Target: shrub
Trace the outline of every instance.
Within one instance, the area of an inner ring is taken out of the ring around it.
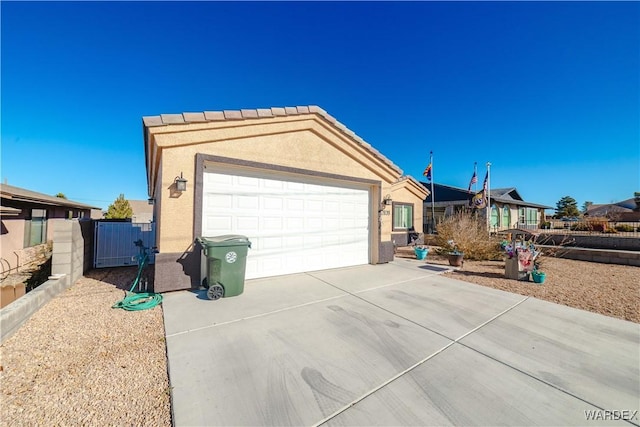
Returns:
[[[490,238],[486,230],[486,227],[482,220],[468,212],[459,212],[445,219],[437,225],[436,230],[437,231],[436,244],[442,248],[446,248],[450,247],[449,241],[453,240],[458,250],[464,253],[465,259],[476,260],[502,259],[499,241],[495,238]]]
[[[634,227],[630,225],[625,224],[615,225],[615,230],[619,231],[620,232],[632,232],[634,231]]]
[[[593,228],[591,224],[587,222],[579,222],[573,225],[569,228],[573,231],[591,231]]]

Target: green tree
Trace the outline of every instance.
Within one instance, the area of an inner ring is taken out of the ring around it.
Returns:
[[[582,206],[582,210],[581,208],[582,213],[586,213],[590,206],[594,204],[593,203],[592,201],[585,201]]]
[[[128,200],[124,199],[124,194],[120,194],[118,198],[109,206],[106,215],[105,213],[105,218],[110,219],[123,219],[132,218],[133,212]]]
[[[64,193],[59,192],[59,193],[56,194],[55,197],[64,199],[68,199],[67,198]]]
[[[577,205],[577,203],[575,199],[569,196],[565,196],[558,201],[556,205],[556,217],[560,218],[563,217],[574,217],[579,215],[579,211]]]
[[[634,192],[634,201],[636,205],[636,208],[633,210],[636,211],[640,211],[640,192]]]

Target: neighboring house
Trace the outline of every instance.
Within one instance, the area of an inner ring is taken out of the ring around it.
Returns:
[[[96,215],[100,215],[100,208],[95,207],[9,185],[3,183],[0,187],[1,205],[0,211],[1,219],[0,254],[2,261],[2,272],[13,271],[25,263],[25,249],[33,247],[52,239],[53,234],[52,222],[59,220],[84,218],[88,219]]]
[[[613,221],[626,222],[640,221],[640,206],[633,197],[632,198],[615,203],[607,204],[591,204],[584,214],[587,217],[605,217]]]
[[[545,209],[552,209],[552,207],[524,201],[515,188],[490,189],[490,226],[492,232],[514,228],[529,229],[537,229],[545,216]],[[465,189],[434,183],[433,187],[435,196],[434,203],[435,223],[440,222],[444,217],[468,208],[470,199],[475,193]],[[424,200],[424,229],[428,232],[432,230],[432,203],[431,194]],[[486,218],[486,209],[480,209],[481,214]],[[431,188],[431,183],[421,182],[427,188]]]
[[[133,212],[131,219],[131,223],[148,223],[153,222],[153,205],[150,204],[148,200],[128,200]]]
[[[155,290],[161,292],[188,288],[201,284],[200,251],[194,241],[197,237],[236,234],[246,235],[252,243],[247,260],[246,279],[362,264],[386,262],[393,258],[392,236],[407,235],[411,228],[422,231],[422,202],[429,192],[415,180],[404,176],[396,165],[319,107],[305,106],[267,109],[169,114],[142,118],[149,197],[154,200],[154,214],[157,230],[156,239]],[[186,179],[186,190],[180,190]]]

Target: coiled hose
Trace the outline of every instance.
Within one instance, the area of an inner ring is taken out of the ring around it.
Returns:
[[[152,293],[135,293],[134,290],[140,281],[142,273],[147,261],[148,255],[145,253],[144,257],[139,267],[137,276],[130,289],[122,300],[113,305],[112,308],[120,308],[129,311],[139,311],[153,308],[161,303],[163,299],[162,294]]]

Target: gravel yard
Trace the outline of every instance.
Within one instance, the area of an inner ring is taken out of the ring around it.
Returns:
[[[128,267],[93,271],[44,306],[13,336],[0,347],[0,425],[118,425],[171,426],[170,393],[167,370],[162,307],[156,307],[151,310],[132,312],[110,308],[121,299],[135,276],[136,268]],[[537,298],[640,323],[640,267],[601,264],[555,258],[545,258],[544,268],[548,277],[543,285],[506,279],[503,261],[465,261],[463,269],[445,274],[452,278]],[[429,253],[426,263],[448,265],[446,259]],[[399,257],[414,257],[407,253],[398,253]]]
[[[93,271],[45,305],[0,347],[0,426],[46,425],[130,425],[171,426],[169,385],[167,371],[163,320],[161,307],[139,312],[130,312],[110,307],[124,296],[123,288],[128,290],[137,270],[131,267]]]
[[[544,257],[542,268],[546,273],[546,281],[541,285],[530,282],[519,281],[505,278],[505,261],[475,261],[465,260],[462,269],[445,274],[449,277],[489,287],[532,297],[638,323],[640,323],[640,267],[598,263],[550,257]],[[447,258],[435,255],[430,252],[425,261],[431,264],[448,265]],[[410,257],[414,255],[400,255]]]

